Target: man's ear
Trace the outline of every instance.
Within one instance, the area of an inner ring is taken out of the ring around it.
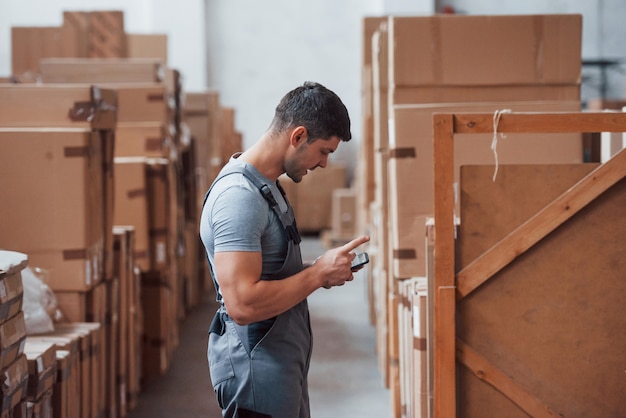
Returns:
[[[292,146],[296,147],[302,143],[307,141],[308,133],[306,127],[302,126],[298,126],[291,130],[290,142]]]

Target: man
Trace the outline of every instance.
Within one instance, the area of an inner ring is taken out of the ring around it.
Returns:
[[[368,236],[362,236],[341,247],[328,251],[311,263],[303,264],[299,247],[300,239],[292,211],[277,180],[284,172],[297,183],[312,169],[326,167],[329,155],[335,151],[341,141],[351,140],[350,121],[347,109],[337,95],[318,83],[307,82],[288,93],[281,99],[269,128],[255,145],[242,153],[234,155],[217,177],[206,196],[201,218],[200,231],[212,272],[220,306],[209,331],[208,358],[212,383],[224,417],[239,417],[306,418],[310,417],[307,378],[312,347],[312,337],[306,298],[317,289],[339,286],[353,279],[351,264],[355,249],[369,240]]]

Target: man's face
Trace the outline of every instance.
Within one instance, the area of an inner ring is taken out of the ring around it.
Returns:
[[[285,162],[285,172],[294,182],[299,183],[309,170],[313,170],[318,167],[326,168],[328,161],[329,155],[337,149],[340,142],[339,138],[335,136],[327,140],[322,139],[318,139],[309,144],[304,137],[295,147],[295,152],[288,157]]]

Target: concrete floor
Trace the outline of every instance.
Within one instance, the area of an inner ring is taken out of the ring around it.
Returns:
[[[375,331],[369,320],[366,283],[363,271],[356,274],[353,282],[330,290],[320,289],[308,298],[314,335],[314,347],[309,382],[312,418],[383,418],[391,416],[390,393],[383,385],[375,351]],[[221,417],[210,383],[206,358],[207,330],[215,308],[215,302],[207,295],[205,302],[187,317],[181,326],[179,347],[173,357],[171,366],[166,375],[147,384],[143,389],[135,409],[128,414],[127,418],[217,418]],[[314,259],[325,250],[317,237],[305,237],[302,243],[303,258],[307,260]]]

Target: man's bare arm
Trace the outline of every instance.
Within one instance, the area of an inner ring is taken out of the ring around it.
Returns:
[[[362,236],[340,247],[327,251],[309,267],[294,275],[281,280],[261,280],[262,257],[260,252],[216,252],[215,257],[215,271],[220,283],[220,288],[229,316],[236,322],[242,325],[270,318],[286,311],[303,300],[320,287],[328,288],[341,285],[353,279],[350,264],[355,255],[352,251],[370,239],[366,236]]]

